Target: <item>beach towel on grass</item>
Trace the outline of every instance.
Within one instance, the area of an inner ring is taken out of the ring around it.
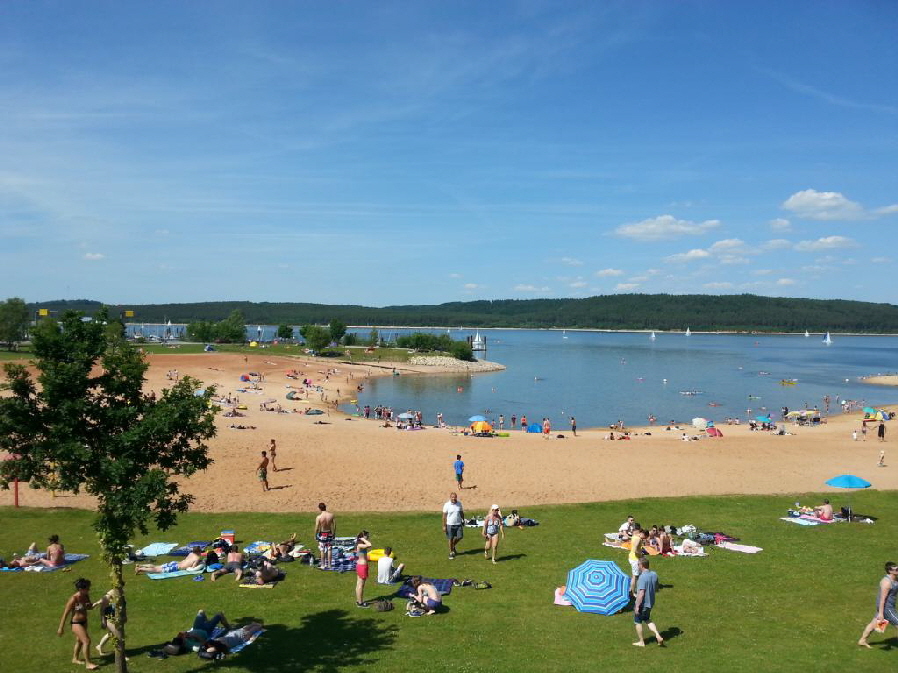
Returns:
[[[53,572],[67,567],[83,559],[89,558],[89,554],[82,554],[66,553],[63,566],[49,567],[41,565],[29,566],[25,567],[24,570],[30,572]],[[42,559],[46,557],[46,553],[42,553],[37,556]]]
[[[673,547],[673,548],[676,553],[676,558],[703,557],[709,556],[709,554],[704,551],[704,547],[700,547],[698,553],[683,553],[683,549],[682,545],[678,545]]]
[[[280,572],[276,579],[262,584],[257,583],[254,576],[244,577],[238,585],[242,588],[267,589],[274,588],[279,582],[284,580],[286,576],[286,572]]]
[[[184,570],[178,570],[173,572],[161,573],[146,573],[146,576],[153,580],[169,579],[182,576],[202,574],[205,570],[205,565],[202,564],[195,568]]]
[[[186,556],[191,552],[194,547],[198,547],[203,550],[211,544],[211,541],[195,541],[174,549],[167,553],[170,556]]]
[[[271,549],[272,543],[268,541],[256,541],[246,545],[245,544],[243,551],[247,556],[263,554]]]
[[[340,548],[346,550],[351,550],[355,548],[356,538],[352,537],[335,537],[331,545],[334,548]]]
[[[265,632],[265,628],[251,635],[249,639],[245,642],[240,643],[229,650],[229,654],[233,654],[239,652],[249,645],[253,643],[261,634]],[[226,634],[227,630],[221,627],[217,627],[210,636],[210,638],[217,638]]]
[[[824,519],[814,516],[807,514],[802,514],[799,518],[803,520],[814,522],[820,524],[831,524],[836,523],[836,519]]]
[[[450,595],[453,584],[456,580],[452,579],[442,579],[422,578],[422,582],[433,584],[437,591],[442,595]],[[397,596],[406,598],[414,596],[416,592],[411,583],[407,581],[397,591]]]
[[[729,542],[724,542],[716,546],[721,548],[744,553],[753,554],[763,551],[763,549],[759,547],[746,545],[736,544]]]
[[[177,547],[178,547],[177,543],[173,543],[157,542],[158,543],[153,543],[135,552],[137,556],[154,557],[167,554]]]
[[[797,517],[781,517],[780,520],[788,522],[803,526],[815,526],[820,525],[820,522],[815,521]]]

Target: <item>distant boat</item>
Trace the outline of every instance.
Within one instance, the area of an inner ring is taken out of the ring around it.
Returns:
[[[565,339],[569,338],[568,337],[566,334],[566,330],[563,330],[563,334],[562,338]]]
[[[656,340],[656,335],[654,331],[652,331],[649,338],[653,341]]]
[[[691,336],[691,331],[689,327],[687,327],[685,334],[687,337],[690,336]]]
[[[471,343],[472,351],[486,351],[486,341],[484,337],[480,334],[478,329]]]
[[[824,344],[828,345],[832,344],[832,340],[829,332],[827,332],[823,340]]]
[[[804,335],[806,338],[810,336],[809,332],[806,330],[804,334]]]

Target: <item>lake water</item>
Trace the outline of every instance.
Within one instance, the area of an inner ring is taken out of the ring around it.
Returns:
[[[537,421],[547,415],[557,429],[567,430],[570,415],[576,416],[579,427],[606,426],[620,419],[629,425],[645,425],[651,412],[661,424],[670,420],[687,421],[698,416],[723,422],[723,418],[756,416],[770,409],[778,417],[782,405],[794,409],[817,405],[822,409],[825,395],[832,398],[831,413],[837,412],[836,396],[877,405],[898,403],[898,388],[863,384],[859,377],[898,370],[898,337],[834,336],[832,345],[823,345],[821,336],[684,334],[658,334],[653,342],[648,334],[529,330],[480,330],[488,338],[488,350],[482,358],[506,365],[505,371],[470,375],[393,376],[374,379],[358,397],[359,406],[383,404],[398,410],[422,410],[426,423],[433,423],[438,411],[450,425],[466,424],[469,417],[479,413],[492,420],[504,413],[507,428],[511,414]],[[451,337],[460,340],[470,333],[452,330]],[[797,379],[797,385],[781,385],[783,379]],[[701,391],[695,395],[682,395],[680,391]]]

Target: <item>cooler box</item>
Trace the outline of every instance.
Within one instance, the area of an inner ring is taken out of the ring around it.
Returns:
[[[231,545],[235,544],[235,530],[223,530],[220,534],[220,538],[227,541]]]

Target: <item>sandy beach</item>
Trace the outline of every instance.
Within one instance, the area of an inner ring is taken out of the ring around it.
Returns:
[[[494,501],[506,508],[551,503],[572,503],[642,497],[712,494],[768,494],[831,490],[823,482],[837,474],[850,473],[865,477],[878,489],[898,489],[898,452],[890,451],[898,437],[898,425],[887,424],[886,442],[879,442],[872,427],[864,441],[852,441],[852,430],[860,429],[861,413],[835,416],[819,427],[786,426],[789,436],[750,431],[747,426],[722,426],[724,438],[682,442],[681,433],[700,434],[690,426],[666,431],[665,426],[633,429],[630,441],[606,441],[606,429],[579,430],[576,438],[560,425],[550,439],[517,431],[507,438],[478,438],[457,434],[453,428],[400,431],[379,421],[349,417],[334,410],[336,399],[350,400],[368,377],[392,375],[392,363],[350,365],[323,360],[268,356],[263,352],[250,355],[211,353],[200,355],[152,354],[146,387],[158,391],[170,384],[168,374],[189,375],[217,388],[218,394],[237,396],[246,408],[241,419],[217,414],[218,435],[209,443],[213,466],[183,483],[184,490],[196,496],[195,511],[312,511],[320,500],[328,503],[330,509],[382,511],[438,510],[454,487],[453,461],[459,452],[466,463],[466,487],[460,495],[469,511],[484,510]],[[90,497],[47,493],[22,487],[19,500],[23,506],[90,508]],[[277,439],[279,472],[269,472],[270,491],[264,493],[254,471],[271,438]],[[402,375],[440,375],[445,366],[396,364]],[[239,393],[241,375],[252,371],[263,375],[257,391]],[[286,393],[301,390],[303,377],[322,389],[288,402]],[[264,400],[275,400],[288,413],[259,410]],[[12,491],[1,491],[0,506],[13,504]],[[308,408],[324,410],[323,416],[291,412]],[[886,449],[886,468],[877,467],[879,450]],[[433,423],[433,410],[424,410],[426,423]],[[296,369],[300,380],[287,378],[287,372]],[[529,417],[541,417],[540,409],[527,410]],[[231,429],[238,424],[256,429]]]

